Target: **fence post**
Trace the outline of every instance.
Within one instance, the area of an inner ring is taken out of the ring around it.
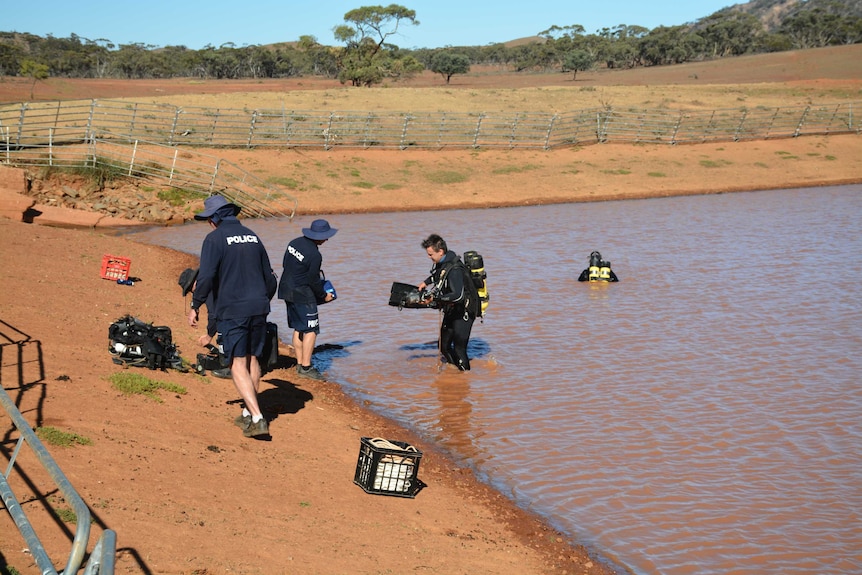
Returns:
[[[91,102],[90,109],[88,115],[86,131],[87,134],[93,134],[93,124],[96,104],[97,100],[93,99]]]
[[[329,119],[326,127],[323,132],[324,140],[324,149],[328,151],[331,149],[330,143],[332,124],[334,116],[334,112],[330,112]]]
[[[404,150],[406,147],[406,138],[408,130],[408,127],[411,117],[408,112],[404,117],[404,121],[402,125],[402,131],[399,145],[399,149]]]
[[[182,109],[176,108],[175,113],[170,132],[168,142],[169,145],[172,146],[174,145],[174,139],[176,132],[176,128],[178,123],[178,119]]]
[[[549,122],[546,134],[544,149],[547,150],[551,147],[550,142],[552,131],[556,122],[558,115],[554,114],[551,118],[550,122]]]
[[[25,120],[25,116],[27,107],[27,103],[22,103],[21,108],[17,132],[16,142],[16,146],[21,146],[21,139],[23,135],[23,128]]]
[[[284,145],[289,147],[290,143],[290,130],[293,126],[293,110],[290,111],[290,116],[287,115],[287,110],[283,110],[281,114],[284,114],[284,123],[283,121],[284,129]]]
[[[218,174],[219,168],[222,159],[218,159],[214,168],[213,174],[211,179],[209,193],[212,194]]]
[[[169,174],[169,183],[173,186],[173,179],[178,156],[178,148],[175,147],[173,155],[172,162]]]
[[[747,110],[743,110],[741,119],[737,127],[736,132],[734,135],[734,141],[739,141],[740,137],[740,133],[742,132],[744,123],[747,117]]]
[[[217,123],[219,119],[220,109],[216,109],[213,121],[210,132],[209,140],[212,144],[214,142],[216,133]]]
[[[363,147],[367,149],[370,145],[370,137],[371,125],[373,116],[373,112],[369,112],[366,118],[365,127],[365,132],[363,138]]]
[[[673,144],[677,144],[676,139],[683,120],[684,114],[683,112],[680,112],[676,123],[673,130],[670,143]]]
[[[612,109],[608,108],[597,111],[597,118],[596,135],[598,143],[606,143],[607,137],[606,133],[607,115],[612,113]]]
[[[479,117],[477,121],[474,134],[472,147],[477,149],[478,145],[478,139],[480,134],[481,126],[483,120],[486,114],[482,113]]]
[[[247,143],[247,147],[250,148],[252,147],[252,142],[254,135],[255,126],[257,115],[257,110],[252,113],[249,132]]]
[[[89,155],[88,159],[85,162],[85,166],[87,165],[87,161],[92,161],[92,167],[96,167],[96,153],[97,155],[96,146],[96,140],[95,136],[92,132],[88,132],[87,137],[87,148]]]
[[[512,149],[514,146],[514,142],[516,138],[516,132],[519,118],[517,114],[512,122],[509,140],[509,149]]]
[[[793,137],[796,137],[800,135],[802,128],[808,113],[810,109],[810,106],[806,106],[801,116],[795,132]]]
[[[131,120],[129,126],[129,133],[128,135],[130,138],[134,136],[136,128],[135,126],[136,122],[138,107],[138,103],[134,103]]]
[[[49,152],[49,166],[53,166],[53,143],[54,129],[52,126],[49,130],[49,140],[48,144]]]
[[[138,140],[135,140],[133,146],[132,154],[131,155],[128,175],[132,177],[134,163],[135,163],[137,149],[138,147]]]
[[[7,125],[4,129],[5,136],[4,136],[6,152],[6,163],[10,163],[11,161],[10,142],[9,137],[9,128]]]

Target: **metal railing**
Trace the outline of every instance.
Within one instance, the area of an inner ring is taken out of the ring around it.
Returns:
[[[0,129],[0,139],[3,145],[0,151],[0,163],[41,167],[66,167],[97,168],[113,172],[126,178],[146,180],[149,184],[158,184],[167,189],[175,188],[199,193],[205,196],[220,194],[243,208],[243,214],[248,217],[294,218],[297,206],[296,198],[278,190],[226,160],[192,151],[157,143],[138,140],[130,141],[87,137],[81,142],[66,130],[60,129],[60,138],[53,127],[47,130],[45,139],[33,140],[26,146],[12,146],[10,131]]]
[[[0,475],[0,495],[4,506],[15,523],[40,571],[44,575],[62,574],[71,575],[78,573],[84,558],[90,536],[91,516],[90,510],[59,467],[4,388],[0,385],[0,405],[6,412],[20,435],[10,456],[5,472]],[[9,482],[19,454],[25,445],[29,447],[71,507],[75,515],[75,532],[71,547],[64,569],[58,572],[25,512],[21,506]],[[116,533],[106,528],[98,539],[84,569],[84,575],[112,575],[115,569]],[[19,372],[23,370],[22,360],[23,352],[22,347],[32,342],[25,340],[0,345],[0,354],[11,345],[15,345]]]
[[[605,107],[557,114],[534,112],[503,113],[310,111],[296,110],[248,110],[194,107],[182,108],[174,105],[106,100],[72,100],[68,101],[23,103],[0,107],[0,125],[7,149],[44,144],[50,136],[56,144],[87,138],[158,142],[169,146],[232,147],[386,148],[402,150],[412,148],[537,148],[542,149],[607,142],[636,143],[696,143],[789,137],[820,134],[860,133],[862,126],[855,113],[861,102],[769,108],[765,107],[700,111],[676,111]]]

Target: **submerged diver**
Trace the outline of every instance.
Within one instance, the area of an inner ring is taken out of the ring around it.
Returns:
[[[594,251],[590,254],[589,261],[589,267],[581,272],[578,281],[601,282],[619,282],[618,278],[611,268],[611,262],[602,260],[602,255],[598,251]]]

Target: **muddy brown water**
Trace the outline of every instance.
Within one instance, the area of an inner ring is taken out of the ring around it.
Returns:
[[[644,200],[482,210],[325,216],[340,232],[322,247],[326,276],[336,285],[338,300],[321,307],[322,328],[315,363],[350,394],[437,443],[490,484],[594,550],[638,574],[862,573],[862,260],[862,187],[850,186]],[[470,347],[474,370],[464,374],[441,368],[435,348],[439,317],[435,310],[399,309],[386,305],[392,282],[419,283],[430,264],[419,243],[431,232],[442,234],[454,251],[478,250],[485,259],[491,300],[486,319],[475,325]],[[293,221],[247,221],[263,238],[279,275],[284,247],[312,218]],[[140,240],[198,254],[206,226],[196,224],[135,234]],[[599,250],[622,280],[614,285],[576,282],[592,250]],[[289,341],[283,304],[276,300],[273,315],[283,340]]]

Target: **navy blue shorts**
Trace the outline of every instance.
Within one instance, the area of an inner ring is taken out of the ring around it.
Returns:
[[[234,357],[262,356],[266,337],[267,329],[266,314],[244,318],[218,320],[218,328],[221,338],[221,342],[226,359],[231,362]]]
[[[308,333],[312,332],[319,334],[319,325],[318,308],[317,304],[310,304],[286,302],[288,326],[298,332],[303,333]]]

